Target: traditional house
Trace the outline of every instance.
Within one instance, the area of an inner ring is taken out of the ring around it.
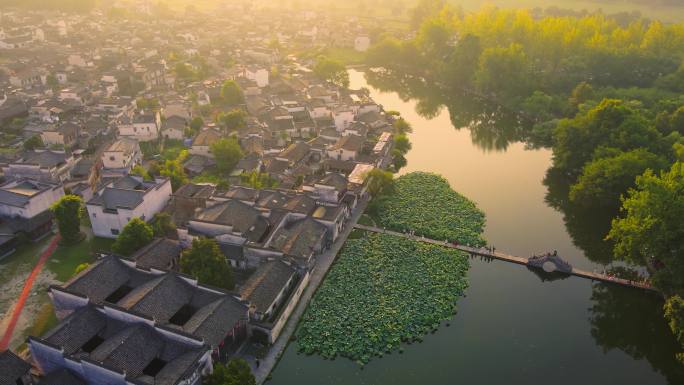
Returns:
[[[94,196],[86,205],[94,234],[101,237],[110,238],[116,238],[125,225],[133,218],[140,218],[145,221],[151,220],[155,214],[163,210],[170,199],[172,193],[170,180],[159,178],[152,182],[143,181],[142,177],[132,176],[124,176],[108,184],[100,190],[96,192]]]
[[[193,155],[200,155],[208,157],[213,158],[213,154],[211,152],[211,145],[222,138],[222,134],[215,129],[209,128],[198,133],[194,140],[190,149],[189,153]]]
[[[356,160],[365,143],[365,138],[354,134],[343,136],[332,146],[328,150],[328,157],[340,160]]]
[[[101,157],[103,164],[103,174],[108,175],[126,175],[135,165],[140,163],[142,159],[142,153],[139,144],[136,140],[129,138],[121,138],[112,144],[103,152]]]
[[[64,151],[42,150],[24,152],[19,159],[14,160],[2,166],[3,173],[6,177],[19,178],[28,178],[39,181],[48,182],[62,182],[69,179],[69,174],[75,163],[75,159],[71,154]]]

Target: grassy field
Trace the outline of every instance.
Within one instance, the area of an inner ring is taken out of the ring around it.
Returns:
[[[77,266],[83,263],[88,263],[93,262],[95,253],[109,251],[114,240],[110,239],[94,237],[89,238],[75,245],[69,246],[60,245],[49,260],[46,266],[48,270],[55,274],[55,279],[61,282],[68,280],[74,273]]]

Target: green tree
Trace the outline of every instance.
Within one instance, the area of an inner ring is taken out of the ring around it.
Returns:
[[[75,195],[65,195],[51,206],[51,210],[55,216],[58,226],[61,238],[63,243],[69,245],[77,243],[83,239],[83,235],[80,231],[80,218],[83,202],[81,198]]]
[[[164,162],[159,168],[159,175],[167,177],[171,180],[172,187],[174,191],[175,191],[188,181],[188,179],[183,166],[183,163],[188,155],[187,150],[182,150],[179,154],[177,158],[164,161]]]
[[[313,71],[317,76],[338,86],[347,88],[349,85],[349,75],[345,67],[341,62],[322,56],[320,56],[314,66]]]
[[[216,240],[205,238],[193,239],[192,247],[182,253],[180,261],[180,270],[184,273],[196,278],[199,282],[228,290],[234,289],[234,281],[232,268],[220,250]]]
[[[597,159],[586,164],[581,175],[576,183],[571,188],[569,196],[571,202],[586,207],[610,208],[619,209],[621,195],[626,193],[634,184],[636,177],[643,174],[647,169],[658,172],[668,166],[666,160],[644,149],[638,149],[627,152],[621,152],[614,156]]]
[[[226,105],[236,105],[240,104],[244,102],[244,95],[242,90],[236,82],[232,80],[228,80],[223,83],[221,89],[220,94],[223,101]]]
[[[204,123],[204,121],[202,118],[202,117],[197,116],[192,119],[189,125],[190,128],[195,132],[199,132],[199,130],[203,127]]]
[[[402,154],[406,154],[411,148],[411,144],[408,138],[405,134],[399,134],[394,137],[394,148],[400,152]]]
[[[365,178],[366,182],[368,185],[368,190],[372,196],[377,196],[381,195],[389,189],[393,184],[393,174],[384,170],[376,168],[369,172],[367,174]]]
[[[256,381],[252,373],[249,364],[244,360],[239,358],[235,358],[230,360],[227,367],[217,361],[214,365],[214,372],[203,381],[206,385],[256,385]]]
[[[684,163],[676,162],[668,172],[662,172],[659,176],[649,170],[637,179],[635,188],[631,190],[623,201],[622,209],[624,216],[613,221],[609,237],[615,242],[614,253],[618,257],[642,266],[651,266],[651,279],[654,284],[666,292],[684,293],[684,248],[682,242],[684,238],[684,202]]]
[[[398,118],[400,119],[396,119],[393,123],[393,127],[396,134],[404,134],[412,132],[412,128],[410,124],[403,118]]]
[[[135,165],[131,170],[131,174],[143,177],[144,180],[148,181],[152,181],[153,179],[149,172],[141,165]]]
[[[44,144],[40,136],[38,135],[34,135],[25,141],[23,145],[23,149],[31,151],[37,148],[43,148]]]
[[[176,234],[176,227],[174,222],[169,214],[164,212],[159,213],[155,214],[151,222],[153,231],[155,237],[165,238],[166,237],[174,237]]]
[[[46,79],[46,84],[54,91],[60,90],[59,89],[59,82],[57,78],[54,74],[49,74]]]
[[[527,95],[531,89],[529,72],[530,66],[528,59],[521,45],[517,44],[512,44],[507,47],[502,47],[488,48],[484,50],[480,58],[479,68],[476,75],[476,81],[479,88],[483,93],[506,98],[500,102],[506,102],[510,99]]]
[[[663,308],[665,317],[672,332],[675,336],[678,342],[684,347],[684,300],[680,295],[675,295],[669,298],[668,298]],[[677,355],[678,360],[684,364],[684,352]]]
[[[152,227],[140,218],[134,218],[126,224],[121,232],[112,246],[112,250],[116,253],[123,256],[131,256],[134,252],[147,245],[152,241],[154,236]]]
[[[217,117],[217,123],[223,125],[228,132],[243,128],[246,124],[247,113],[240,109],[235,109],[225,113],[220,113]]]
[[[626,151],[642,147],[654,153],[663,153],[667,151],[663,146],[661,134],[650,123],[640,111],[621,100],[606,99],[597,106],[590,110],[578,113],[574,119],[564,119],[560,121],[555,131],[554,160],[554,167],[572,176],[579,176],[585,164],[593,159],[597,150],[601,148],[613,148]]]
[[[236,138],[230,138],[223,138],[211,144],[210,148],[212,153],[214,156],[218,170],[227,173],[231,171],[243,156],[242,150]]]

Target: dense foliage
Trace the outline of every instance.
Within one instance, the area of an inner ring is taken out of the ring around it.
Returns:
[[[112,250],[116,253],[123,256],[130,256],[136,251],[150,243],[153,238],[153,228],[140,218],[134,218],[126,224],[112,246]]]
[[[379,226],[399,231],[415,231],[416,234],[439,240],[457,241],[462,244],[478,245],[483,244],[482,233],[485,220],[484,215],[473,202],[451,189],[447,180],[438,175],[428,173],[416,172],[402,176],[394,181],[393,187],[389,193],[372,202],[370,211]]]
[[[79,196],[73,195],[65,195],[52,205],[51,209],[57,222],[62,242],[66,244],[73,244],[78,242],[83,239],[83,235],[80,231],[80,218],[83,200]]]
[[[402,342],[420,341],[423,335],[436,329],[442,321],[450,319],[455,311],[455,302],[463,293],[467,285],[465,276],[469,265],[466,257],[457,251],[386,235],[370,234],[360,239],[348,240],[338,260],[331,270],[307,309],[297,333],[297,340],[300,351],[310,354],[316,353],[330,359],[340,355],[364,364],[373,358],[399,349]]]
[[[221,172],[226,173],[230,172],[244,155],[238,141],[233,137],[228,138],[223,138],[211,144],[211,151],[215,158],[217,168]]]
[[[207,385],[256,385],[256,381],[252,373],[249,364],[244,359],[234,358],[229,361],[227,366],[215,361],[213,373],[204,379],[203,383]]]
[[[316,75],[323,79],[341,87],[349,87],[349,76],[344,65],[340,62],[326,57],[319,57],[314,66],[313,70]]]
[[[230,290],[234,288],[234,281],[232,268],[220,250],[216,241],[212,239],[202,238],[193,240],[191,248],[184,251],[181,256],[180,263],[180,270],[184,273],[196,278],[201,283]]]

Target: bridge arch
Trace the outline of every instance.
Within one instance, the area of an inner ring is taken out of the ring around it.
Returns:
[[[545,254],[547,255],[536,256],[529,258],[528,262],[528,266],[533,267],[544,270],[549,273],[554,272],[559,272],[568,274],[572,273],[573,269],[571,265],[559,256],[555,254]]]

